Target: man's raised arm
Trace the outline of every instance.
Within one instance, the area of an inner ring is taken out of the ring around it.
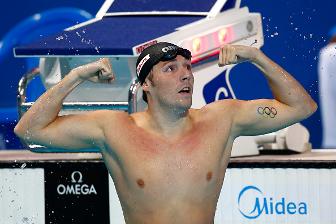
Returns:
[[[98,143],[103,140],[104,136],[101,121],[104,111],[98,111],[75,115],[58,116],[64,100],[69,93],[80,84],[86,80],[109,83],[115,79],[109,62],[106,58],[75,68],[57,84],[44,93],[23,116],[15,127],[14,132],[21,138],[28,142],[43,145],[48,147],[52,147],[73,148],[71,149],[94,147]]]
[[[268,82],[270,88],[274,96],[274,100],[264,99],[246,101],[238,100],[229,100],[215,103],[214,108],[219,109],[225,105],[232,107],[233,131],[236,136],[243,135],[255,135],[262,134],[277,130],[298,122],[308,117],[316,111],[317,105],[306,91],[291,75],[270,59],[257,48],[235,45],[226,45],[220,49],[219,66],[238,63],[244,61],[248,61],[256,65],[263,73]]]

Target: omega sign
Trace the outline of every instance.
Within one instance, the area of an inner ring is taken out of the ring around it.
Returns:
[[[82,173],[78,171],[74,171],[71,175],[71,184],[66,185],[60,184],[57,187],[57,191],[59,195],[88,195],[93,194],[97,195],[96,189],[95,188],[93,184],[90,185],[83,183],[83,178]]]
[[[262,191],[258,188],[254,186],[245,186],[240,192],[238,198],[238,203],[239,211],[245,218],[250,219],[256,219],[262,215],[270,216],[299,215],[303,215],[301,216],[307,215],[308,211],[308,206],[306,202],[300,201],[293,201],[288,198],[284,196],[274,197],[266,197]]]

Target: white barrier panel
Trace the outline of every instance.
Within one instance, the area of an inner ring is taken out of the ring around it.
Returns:
[[[215,224],[230,223],[244,223],[248,224],[253,223],[267,224],[278,223],[288,223],[321,224],[336,223],[336,213],[332,211],[336,206],[336,195],[335,191],[336,183],[336,169],[285,169],[281,168],[277,169],[271,168],[245,168],[243,169],[228,169],[218,203],[215,220]],[[125,223],[123,219],[121,207],[111,178],[110,179],[110,222],[118,224]]]
[[[336,223],[336,213],[334,212],[336,207],[336,194],[335,190],[336,184],[336,169],[285,169],[281,168],[277,169],[243,168],[245,169],[228,169],[221,193],[216,212],[215,223],[266,223],[270,224],[275,223],[284,223],[327,224]]]
[[[112,179],[110,175],[109,176],[109,194],[110,212],[110,223],[113,224],[125,224],[125,222],[123,214],[122,209],[118,196],[116,192],[115,186]]]
[[[248,224],[253,223],[268,224],[283,223],[325,224],[336,224],[336,191],[336,169],[288,168],[231,168],[227,171],[220,197],[218,202],[215,220],[215,224],[232,223],[243,223]],[[48,186],[52,183],[44,178],[46,172],[44,168],[0,168],[0,224],[20,223],[25,224],[31,223],[38,224],[44,224],[46,219],[45,208],[45,187],[50,191],[57,188]],[[125,224],[119,200],[111,177],[109,177],[109,215],[111,224]],[[58,174],[62,176],[65,171],[71,174],[78,173],[78,167],[67,169],[63,167],[63,171]],[[83,171],[85,182],[90,175]],[[102,197],[107,198],[107,191],[102,191]],[[71,219],[76,211],[71,210],[72,214],[67,214]],[[89,169],[93,173],[102,171],[93,170]],[[49,198],[49,202],[57,199]],[[49,168],[50,172],[55,172]],[[108,175],[106,172],[103,176]]]
[[[0,169],[0,224],[9,224],[13,223],[28,224],[28,223],[41,224],[45,224],[44,195],[44,169],[28,169],[12,168],[10,169]]]

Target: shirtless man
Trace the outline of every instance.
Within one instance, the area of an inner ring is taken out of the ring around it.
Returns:
[[[42,95],[24,115],[15,128],[15,133],[26,141],[32,142],[50,147],[59,147],[72,149],[96,147],[100,149],[107,168],[114,181],[123,210],[126,223],[172,224],[176,223],[209,224],[214,222],[216,206],[229,160],[234,139],[241,135],[256,135],[274,131],[300,121],[310,116],[318,107],[304,89],[293,77],[263,54],[260,50],[252,47],[226,45],[220,49],[219,66],[248,61],[255,64],[265,75],[275,99],[263,99],[247,101],[235,100],[220,100],[207,105],[200,109],[191,109],[194,76],[191,69],[190,52],[169,43],[159,43],[144,50],[137,60],[137,74],[148,102],[148,110],[129,115],[125,112],[104,110],[77,115],[58,116],[64,98],[75,88],[85,80],[109,82],[114,79],[110,64],[106,58],[74,69],[60,82]],[[277,115],[270,117],[270,111]]]

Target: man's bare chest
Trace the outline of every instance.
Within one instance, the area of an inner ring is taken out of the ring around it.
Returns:
[[[218,137],[219,133],[214,130],[207,130],[203,127],[192,130],[179,138],[173,140],[167,139],[159,135],[151,134],[147,132],[143,132],[139,129],[131,130],[120,135],[119,141],[111,143],[109,147],[115,151],[114,156],[117,157],[118,165],[128,178],[133,178],[139,187],[152,180],[153,182],[158,181],[177,184],[183,182],[196,182],[201,180],[205,183],[213,178],[222,167],[223,155],[226,148],[227,137],[224,136]]]

